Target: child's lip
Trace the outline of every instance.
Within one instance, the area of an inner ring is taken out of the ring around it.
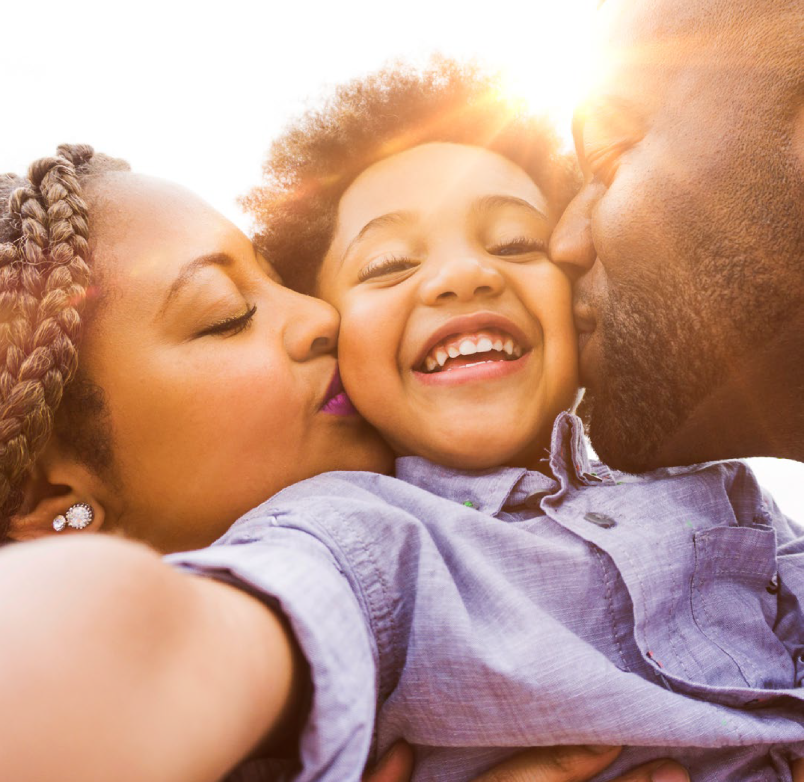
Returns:
[[[338,367],[336,367],[323,401],[319,409],[323,412],[330,414],[342,416],[358,414],[356,410],[343,387]]]
[[[522,348],[526,352],[532,348],[531,342],[520,328],[507,317],[489,311],[485,311],[453,318],[447,321],[433,333],[418,353],[412,365],[413,369],[420,367],[434,346],[450,336],[477,331],[487,328],[499,329],[511,335]]]
[[[444,388],[479,382],[486,382],[505,378],[526,368],[533,352],[529,351],[519,358],[511,361],[479,361],[475,364],[462,367],[458,369],[429,374],[414,370],[414,375],[417,380],[425,385]]]

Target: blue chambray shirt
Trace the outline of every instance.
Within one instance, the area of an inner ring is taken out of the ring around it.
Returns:
[[[627,744],[617,763],[596,779],[609,780],[638,763],[673,756],[690,770],[693,781],[790,780],[789,761],[804,756],[804,540],[759,488],[749,468],[740,462],[714,463],[629,477],[588,461],[579,419],[563,413],[556,422],[549,462],[555,479],[517,467],[464,473],[408,456],[397,461],[397,479],[370,473],[328,473],[290,487],[242,518],[212,547],[167,558],[178,567],[237,583],[285,612],[310,666],[314,695],[293,780],[359,781],[365,760],[403,736],[417,748],[416,780],[467,780],[525,746],[561,744]],[[232,777],[240,782],[263,782],[281,777],[273,763],[253,760]]]

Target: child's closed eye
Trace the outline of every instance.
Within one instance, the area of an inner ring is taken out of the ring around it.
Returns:
[[[358,275],[359,282],[364,282],[371,279],[404,272],[416,267],[419,263],[413,259],[402,256],[391,256],[378,259],[371,262],[361,269]]]
[[[510,256],[528,255],[534,253],[547,253],[547,241],[539,238],[521,236],[513,239],[500,242],[488,248],[488,252],[493,255],[505,257]]]

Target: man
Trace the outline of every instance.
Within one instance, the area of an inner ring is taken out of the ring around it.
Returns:
[[[550,255],[574,275],[582,379],[591,392],[591,440],[601,458],[616,467],[634,472],[713,459],[769,455],[804,460],[804,2],[797,0],[607,0],[601,11],[605,65],[592,97],[576,115],[574,133],[585,184],[554,231]]]

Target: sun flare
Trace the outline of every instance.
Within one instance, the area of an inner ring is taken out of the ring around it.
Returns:
[[[507,87],[513,95],[524,99],[531,110],[551,117],[567,147],[572,147],[571,119],[574,108],[586,92],[592,80],[597,54],[594,45],[594,31],[599,0],[562,0],[539,9],[539,34],[532,49],[526,50],[516,47],[500,55],[500,63]]]

